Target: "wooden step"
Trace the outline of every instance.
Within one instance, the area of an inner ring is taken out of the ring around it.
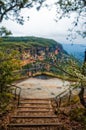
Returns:
[[[48,116],[11,116],[11,118],[57,118],[57,116],[55,115],[50,116],[52,115]]]
[[[43,110],[47,111],[45,110],[51,111],[53,109],[51,108],[43,108],[35,107],[37,108],[31,107],[22,107],[18,108],[18,110],[29,111],[29,110],[33,110],[37,111],[38,109],[38,111]]]
[[[7,125],[10,127],[25,127],[34,126],[32,127],[41,126],[59,126],[63,124],[59,123],[47,123],[35,124],[36,123],[32,124],[15,124],[11,123]]]
[[[58,123],[49,123],[51,124],[47,123],[45,124],[41,123],[43,124],[12,124],[8,125],[8,129],[6,130],[64,130],[64,128],[62,124]]]
[[[50,104],[50,102],[46,103],[48,102],[20,102],[20,104],[37,104],[38,106],[38,104],[42,105],[46,105]]]
[[[48,109],[53,107],[49,106],[40,106],[34,105],[36,106],[18,106],[18,108],[47,108]]]
[[[48,101],[52,100],[52,98],[51,98],[23,98],[20,100],[38,100],[43,101],[41,100]]]
[[[34,112],[21,112],[23,113],[19,112],[18,111],[17,116],[49,116],[49,115],[53,116],[54,114],[54,112],[38,112],[40,113]]]
[[[10,123],[12,124],[7,125],[11,127],[13,126],[20,127],[24,127],[35,126],[33,127],[38,126],[58,126],[63,124],[59,123],[48,123],[36,124],[14,124]]]
[[[20,104],[19,107],[44,107],[42,108],[47,107],[48,107],[48,108],[52,106],[49,104],[45,105],[47,104]]]
[[[35,113],[34,112],[40,113],[39,112],[45,113],[46,112],[53,112],[52,108],[51,110],[17,110],[17,113],[21,112],[20,113],[26,112],[25,113],[31,112]]]
[[[28,98],[30,99],[27,98],[25,99],[20,100],[20,102],[34,102],[39,103],[37,102],[41,103],[39,102],[44,103],[50,103],[52,101],[49,99],[32,99]]]
[[[53,110],[52,109],[48,110],[19,110],[18,108],[17,112],[28,112],[26,113],[31,112],[38,112],[36,113],[41,112],[53,112]]]
[[[46,124],[47,123],[58,123],[58,118],[56,117],[45,117],[47,116],[43,117],[45,116],[41,117],[42,116],[38,117],[36,116],[32,117],[28,116],[30,117],[26,117],[22,116],[24,117],[14,117],[12,118],[10,123],[18,124],[22,124],[20,123],[25,124],[32,124],[36,123],[34,124],[41,123],[39,124],[44,123]]]

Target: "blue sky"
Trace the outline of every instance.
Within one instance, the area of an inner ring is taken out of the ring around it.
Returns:
[[[46,9],[48,8],[43,8],[39,11],[35,11],[37,10],[34,8],[30,10],[26,9],[22,10],[22,12],[21,12],[25,18],[26,19],[28,19],[25,17],[29,16],[30,16],[30,17],[29,21],[25,20],[25,21],[24,25],[20,25],[15,22],[14,22],[10,20],[6,21],[4,20],[0,26],[2,26],[2,25],[8,28],[8,30],[11,30],[13,34],[13,36],[34,36],[47,38],[51,38],[61,43],[71,43],[70,41],[66,40],[68,34],[68,30],[71,26],[72,21],[73,22],[75,14],[72,14],[70,19],[66,18],[64,18],[58,22],[55,22],[56,14],[56,9],[54,8],[51,10]],[[86,39],[81,38],[81,36],[78,36],[76,40],[73,41],[73,43],[85,44],[86,40]]]

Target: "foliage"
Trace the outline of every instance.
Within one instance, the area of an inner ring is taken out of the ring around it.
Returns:
[[[10,30],[9,32],[5,27],[2,26],[0,29],[0,37],[3,37],[8,36],[12,34]]]
[[[2,110],[4,110],[9,102],[11,100],[12,96],[10,93],[11,87],[7,85],[9,85],[10,84],[17,79],[18,76],[14,74],[15,70],[20,69],[20,60],[18,58],[18,54],[19,56],[18,52],[14,51],[13,51],[9,54],[5,52],[3,51],[5,50],[1,51],[0,52],[0,100],[1,98],[0,103],[0,110],[4,109]]]
[[[74,16],[73,25],[69,30],[68,40],[71,36],[72,36],[71,40],[76,38],[77,34],[81,35],[84,39],[86,36],[86,32],[85,28],[86,24],[85,19],[86,12],[85,14],[86,8],[86,0],[57,0],[57,2],[55,3],[57,11],[56,20],[57,22],[60,18],[61,19],[64,17],[71,18],[71,16]]]
[[[86,75],[85,77],[86,73],[86,70],[85,72],[86,68],[86,63],[85,63],[81,65],[82,64],[79,65],[78,63],[71,60],[69,60],[67,66],[66,65],[66,70],[67,72],[72,74],[73,78],[75,75],[79,84],[77,85],[80,86],[83,84],[83,86],[86,86]],[[84,70],[84,74],[83,72]],[[84,67],[83,68],[83,66],[84,66]]]
[[[16,59],[16,55],[18,58],[18,53],[15,52],[17,51],[14,51],[10,54],[8,54],[4,52],[0,51],[0,92],[2,92],[6,90],[7,92],[6,87],[7,89],[7,84],[10,84],[13,80],[14,82],[15,76],[13,72],[18,69],[20,68],[19,61],[20,60]]]
[[[71,121],[74,120],[83,124],[86,129],[86,110],[83,108],[76,108],[72,110],[71,109],[70,115],[70,119]]]
[[[2,92],[4,93],[0,93],[0,112],[4,113],[6,110],[9,103],[13,98],[13,95],[9,92]]]
[[[5,0],[7,1],[3,0],[0,0],[0,21],[1,23],[3,19],[7,19],[6,20],[10,18],[11,20],[11,15],[12,17],[13,15],[12,20],[16,20],[18,23],[23,24],[24,23],[24,19],[22,15],[21,14],[21,10],[24,8],[31,8],[38,3],[38,6],[35,8],[40,8],[40,7],[44,1],[45,0]],[[29,19],[29,16],[28,17]]]

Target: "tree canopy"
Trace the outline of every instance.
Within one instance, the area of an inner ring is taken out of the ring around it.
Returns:
[[[11,19],[11,16],[13,16],[12,19],[17,21],[18,23],[23,24],[24,22],[23,16],[21,14],[21,10],[24,8],[32,8],[36,3],[40,4],[36,7],[40,8],[40,7],[45,0],[0,0],[0,21],[1,23],[3,19],[7,19],[5,20],[10,19]]]
[[[66,17],[70,18],[72,13],[74,14],[75,13],[74,21],[73,22],[73,27],[68,31],[72,32],[76,32],[84,38],[86,37],[86,32],[85,28],[86,26],[86,22],[85,18],[86,14],[85,11],[86,13],[86,0],[57,0],[56,4],[55,2],[57,9],[57,19],[62,19],[60,18]],[[62,14],[60,15],[59,16],[58,18],[58,13],[59,14]],[[75,36],[75,33],[74,34]]]
[[[6,28],[2,26],[0,29],[0,37],[8,36],[12,34],[11,31],[7,30]]]

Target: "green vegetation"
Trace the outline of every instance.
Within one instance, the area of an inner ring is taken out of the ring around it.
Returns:
[[[0,37],[8,36],[12,34],[10,30],[9,32],[5,27],[2,26],[0,29]]]
[[[70,115],[70,119],[71,121],[74,120],[83,124],[84,128],[84,130],[86,129],[86,110],[83,108],[76,108],[72,110],[71,109]]]
[[[4,47],[8,47],[7,46],[12,48],[13,47],[20,47],[24,48],[29,47],[34,47],[34,44],[36,48],[36,46],[39,47],[37,46],[41,47],[39,46],[44,47],[48,47],[46,46],[51,47],[55,47],[55,45],[56,45],[62,49],[62,47],[60,43],[58,43],[55,41],[51,39],[40,38],[36,37],[6,37],[2,38],[3,40],[4,41],[0,43],[0,46]]]
[[[11,93],[12,88],[9,85],[18,78],[18,77],[19,76],[14,74],[15,70],[16,70],[21,68],[20,64],[20,60],[17,58],[15,58],[19,56],[17,55],[19,55],[17,51],[13,51],[9,54],[5,53],[7,52],[1,51],[0,52],[0,113],[5,111],[10,101],[12,100],[13,96]]]

